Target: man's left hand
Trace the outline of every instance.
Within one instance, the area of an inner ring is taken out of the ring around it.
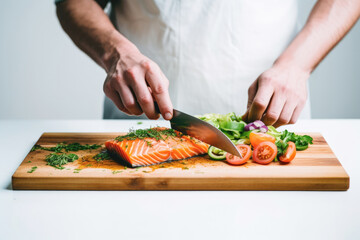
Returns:
[[[250,122],[261,119],[266,125],[272,125],[276,127],[287,124],[294,124],[297,120],[307,100],[307,80],[311,74],[295,66],[282,66],[274,64],[274,66],[260,75],[249,88],[248,93],[248,101],[247,110],[243,117],[244,121]]]

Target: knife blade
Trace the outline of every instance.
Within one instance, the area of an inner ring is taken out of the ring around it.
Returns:
[[[172,129],[182,132],[184,134],[191,136],[208,144],[216,147],[237,156],[242,157],[241,153],[238,150],[232,141],[221,131],[212,125],[208,123],[190,115],[175,109],[173,111],[173,117],[170,121]]]

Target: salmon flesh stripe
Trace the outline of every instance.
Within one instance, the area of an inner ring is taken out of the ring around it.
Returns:
[[[120,136],[114,140],[110,140],[105,142],[106,149],[112,154],[128,163],[133,167],[157,164],[167,161],[184,159],[207,153],[209,145],[205,143],[186,135],[184,135],[177,131],[166,128],[153,128],[149,129],[141,130],[144,134],[139,137],[129,134],[122,137]],[[156,133],[156,137],[151,137],[155,133]]]

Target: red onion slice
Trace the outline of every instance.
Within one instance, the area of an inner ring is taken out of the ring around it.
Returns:
[[[259,120],[257,120],[253,122],[248,124],[244,127],[244,131],[250,131],[252,130],[259,129],[261,132],[266,133],[268,130],[267,126],[261,121]]]

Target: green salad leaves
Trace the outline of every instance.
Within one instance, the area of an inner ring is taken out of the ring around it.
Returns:
[[[226,135],[236,144],[250,144],[249,136],[252,131],[260,131],[256,129],[249,131],[244,131],[244,129],[247,124],[246,122],[242,121],[241,117],[236,115],[235,113],[221,114],[206,114],[196,117],[211,124],[222,131]],[[296,151],[301,151],[307,149],[309,145],[313,143],[313,138],[307,135],[298,135],[294,133],[287,130],[281,132],[272,126],[267,126],[268,130],[266,133],[276,138],[275,144],[277,147],[277,157],[285,153],[287,149],[289,141],[294,142],[296,147]]]
[[[241,138],[241,134],[243,131],[246,124],[243,120],[242,122],[241,116],[237,116],[235,113],[221,114],[217,114],[211,113],[213,114],[207,114],[199,116],[197,116],[198,118],[211,124],[222,131],[222,132],[232,140],[237,140]]]
[[[287,149],[288,145],[287,143],[290,141],[295,143],[296,149],[298,151],[306,150],[308,148],[309,144],[313,144],[313,138],[307,135],[298,135],[293,132],[289,132],[287,129],[282,132],[277,131],[273,126],[269,126],[269,131],[266,133],[273,136],[276,138],[275,146],[276,144],[278,151],[277,157],[285,153]]]

